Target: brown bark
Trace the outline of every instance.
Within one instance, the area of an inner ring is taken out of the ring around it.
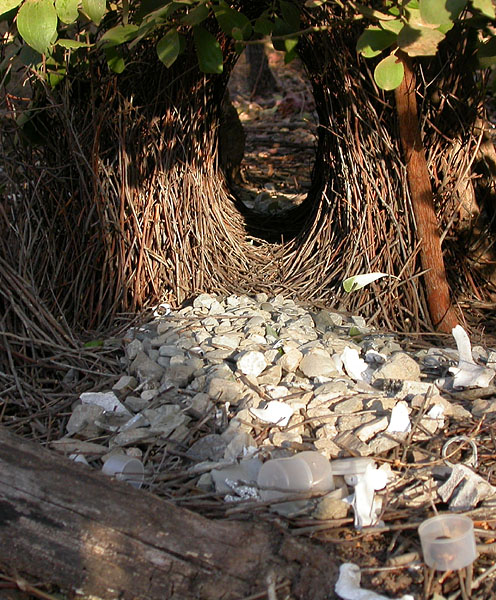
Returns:
[[[395,94],[401,141],[404,153],[410,192],[418,237],[421,242],[420,254],[422,266],[426,272],[424,276],[428,306],[433,325],[442,332],[450,332],[458,321],[455,311],[451,303],[440,239],[431,183],[420,133],[415,92],[416,82],[410,59],[404,52],[398,50],[397,55],[404,65],[405,73],[402,83],[396,90]]]
[[[105,599],[143,600],[227,600],[244,598],[257,593],[263,598],[271,578],[284,597],[316,600],[331,597],[336,577],[336,566],[331,555],[319,546],[277,531],[268,525],[224,520],[213,521],[164,501],[147,492],[113,480],[98,472],[44,449],[36,444],[13,435],[0,427],[0,564],[9,575],[32,577],[57,585],[64,590],[80,590],[83,594]]]

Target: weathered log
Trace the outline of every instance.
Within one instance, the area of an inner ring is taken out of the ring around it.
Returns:
[[[192,599],[217,600],[241,599],[252,595],[265,599],[269,584],[283,587],[286,597],[317,600],[332,597],[337,567],[323,547],[294,537],[267,524],[221,520],[214,521],[165,501],[146,491],[133,488],[12,434],[0,427],[0,562],[7,573],[34,577],[54,584],[65,590],[76,590],[102,599],[185,600]]]

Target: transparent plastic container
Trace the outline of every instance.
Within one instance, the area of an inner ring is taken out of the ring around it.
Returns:
[[[261,496],[265,500],[272,500],[295,494],[314,491],[319,492],[326,492],[334,490],[334,484],[330,462],[318,452],[307,451],[288,458],[272,459],[263,464],[258,474],[257,482]]]
[[[125,481],[134,487],[139,489],[142,485],[144,480],[144,468],[142,462],[136,458],[125,455],[118,454],[109,457],[105,462],[101,471],[107,475],[116,477],[117,480]]]
[[[465,516],[453,514],[439,515],[423,522],[418,529],[425,563],[430,567],[438,571],[456,570],[461,569],[469,565],[476,559],[477,555],[473,523],[471,519]]]

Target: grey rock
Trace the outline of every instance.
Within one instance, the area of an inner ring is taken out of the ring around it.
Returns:
[[[373,383],[379,380],[408,380],[419,381],[421,372],[419,364],[410,356],[404,352],[395,352],[387,361],[372,374],[372,383]]]
[[[142,381],[147,380],[160,381],[164,373],[164,369],[155,362],[150,359],[145,352],[139,351],[136,356],[130,367],[131,374],[136,375]]]
[[[102,432],[102,427],[94,423],[104,414],[104,409],[100,406],[89,404],[80,404],[75,406],[66,426],[67,432],[72,435],[77,434],[87,439],[96,437]]]
[[[227,446],[226,441],[218,434],[209,434],[199,439],[187,450],[186,455],[198,461],[206,461],[204,460],[218,461],[222,459]]]
[[[277,364],[286,372],[295,372],[298,368],[303,357],[302,352],[296,348],[288,348],[288,351],[285,350],[283,355],[277,360]]]
[[[124,375],[116,382],[112,388],[112,391],[120,398],[124,397],[131,392],[137,387],[138,383],[135,377],[127,375]]]
[[[137,354],[143,350],[143,345],[141,341],[137,339],[133,339],[126,347],[126,355],[129,360],[133,360],[136,358]]]
[[[317,348],[309,351],[301,360],[299,366],[299,370],[306,376],[311,378],[316,377],[334,377],[339,374],[337,370],[334,362],[328,352]]]
[[[240,402],[243,394],[244,386],[240,382],[218,378],[219,377],[215,377],[210,380],[209,386],[207,392],[208,396],[213,400],[217,402],[227,402],[236,405]]]
[[[162,381],[163,384],[169,384],[181,388],[185,388],[193,379],[193,374],[195,371],[195,367],[191,365],[171,365],[165,372]]]

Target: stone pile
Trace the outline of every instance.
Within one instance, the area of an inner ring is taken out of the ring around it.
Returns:
[[[122,360],[124,374],[107,394],[84,394],[75,405],[67,426],[68,436],[53,444],[63,451],[105,458],[118,451],[142,458],[144,448],[172,448],[183,460],[201,488],[226,492],[225,477],[218,478],[219,471],[244,459],[247,472],[251,469],[249,458],[257,455],[257,461],[276,456],[287,456],[301,450],[316,450],[329,459],[351,456],[385,458],[395,447],[432,438],[451,420],[463,423],[481,414],[496,411],[491,400],[478,400],[467,409],[444,394],[439,384],[449,388],[450,372],[459,359],[457,350],[432,348],[406,352],[393,334],[374,331],[358,316],[346,317],[330,310],[310,310],[280,296],[270,299],[264,294],[219,299],[203,293],[185,308],[158,318],[144,326],[129,331]],[[473,354],[486,371],[494,365],[494,353],[474,347]],[[210,424],[208,435],[196,434],[204,424]],[[415,459],[427,461],[432,458],[419,452]],[[244,482],[254,481],[248,473]]]

